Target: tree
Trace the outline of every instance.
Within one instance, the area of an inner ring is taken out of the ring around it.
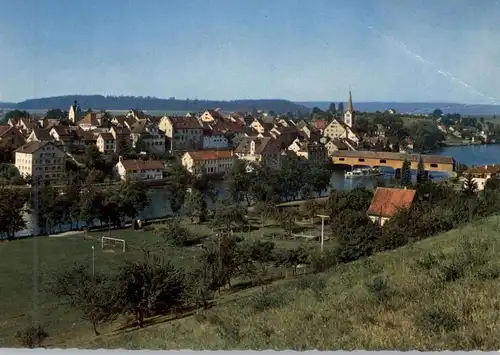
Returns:
[[[51,109],[47,111],[45,115],[45,118],[50,119],[55,119],[59,120],[66,119],[68,116],[68,112],[60,109]]]
[[[338,236],[337,234],[338,245],[336,249],[336,256],[340,262],[347,262],[356,260],[362,257],[371,255],[376,250],[380,236],[380,228],[371,222],[365,213],[364,215],[359,214],[352,217],[358,219],[352,223],[350,228],[346,228],[338,229]],[[345,218],[349,218],[346,214]]]
[[[484,190],[486,192],[495,191],[500,190],[500,181],[498,178],[492,177],[494,178],[487,179],[485,183]]]
[[[106,162],[102,153],[98,150],[97,146],[93,145],[88,145],[85,150],[85,154],[83,157],[83,161],[88,171],[96,170],[101,173],[98,176],[98,182],[102,182],[104,178],[104,175],[109,174],[111,171],[110,166]]]
[[[344,104],[343,102],[339,102],[337,108],[338,106],[337,110],[337,114],[338,113],[342,115],[344,112]]]
[[[291,236],[293,232],[293,228],[295,227],[295,222],[296,214],[293,210],[289,210],[285,208],[276,208],[275,211],[275,219],[279,222],[281,226],[284,230],[287,237]]]
[[[253,207],[253,212],[259,216],[261,221],[261,226],[265,228],[265,222],[269,219],[275,218],[275,205],[269,202],[262,202],[258,201]]]
[[[258,240],[250,243],[244,243],[239,246],[240,260],[240,265],[243,269],[243,273],[254,278],[257,284],[262,285],[265,283],[265,278],[270,264],[276,262],[275,253],[275,243],[268,241]]]
[[[304,185],[304,172],[303,168],[301,169],[301,164],[298,159],[290,158],[285,158],[282,163],[280,171],[278,177],[277,192],[280,197],[286,200],[293,199],[291,200],[296,200],[299,195],[303,185]]]
[[[139,213],[145,209],[150,202],[150,197],[147,190],[146,186],[142,182],[129,180],[127,179],[119,185],[115,195],[118,197],[118,210],[123,218],[123,215],[132,219],[136,218]]]
[[[426,182],[427,178],[422,156],[420,156],[419,159],[417,167],[416,178],[417,184],[421,184]]]
[[[253,202],[279,202],[280,200],[279,192],[278,188],[279,178],[278,174],[270,169],[267,165],[254,165],[253,170],[250,176],[250,184],[249,193]]]
[[[319,198],[325,190],[326,191],[330,183],[332,173],[329,162],[321,162],[315,161],[307,165],[304,173],[302,179],[302,187],[307,185],[311,187]],[[304,195],[304,187],[302,191]]]
[[[9,241],[14,238],[16,232],[20,231],[26,227],[26,223],[23,217],[24,207],[27,200],[26,196],[23,197],[22,190],[15,190],[4,187],[0,187],[0,234],[2,239],[6,237]]]
[[[152,315],[161,313],[165,314],[182,304],[184,292],[184,276],[182,272],[174,267],[170,262],[166,261],[146,255],[143,261],[134,262],[126,261],[113,281],[114,287],[114,305],[119,312],[125,315],[133,315],[140,328],[144,327],[144,318]]]
[[[317,107],[313,107],[313,109],[311,111],[311,115],[312,117],[318,115],[322,115],[325,113],[322,110]]]
[[[194,223],[196,218],[199,222],[203,222],[205,220],[207,211],[207,205],[203,195],[199,190],[195,189],[191,189],[191,190],[187,195],[185,199],[184,206],[184,210],[186,215],[190,217],[192,223]]]
[[[209,308],[210,304],[214,297],[214,290],[212,287],[212,278],[210,274],[210,269],[205,267],[203,264],[199,267],[198,267],[189,273],[186,278],[186,286],[184,294],[184,298],[188,304],[205,309]]]
[[[249,196],[251,183],[251,179],[252,175],[246,171],[247,166],[244,160],[237,159],[234,164],[231,170],[226,174],[225,181],[228,187],[229,194],[233,200],[239,202],[246,201],[248,206],[250,204],[250,200]]]
[[[433,150],[438,148],[440,144],[444,139],[444,135],[442,131],[439,130],[434,122],[427,120],[419,120],[408,125],[408,133],[412,138],[414,142],[414,150],[419,151]]]
[[[335,114],[337,110],[336,111],[336,107],[335,103],[331,102],[333,103],[330,103],[328,110],[330,112],[334,114]]]
[[[15,166],[10,164],[0,163],[0,183],[4,185],[22,185],[26,184],[26,179],[24,179],[21,175],[19,171]]]
[[[462,188],[462,192],[467,196],[473,196],[477,189],[478,189],[478,185],[476,181],[472,175],[470,174],[464,174],[463,179]]]
[[[236,202],[226,198],[227,199],[221,199],[217,201],[214,206],[214,212],[211,223],[214,227],[227,229],[228,231],[233,226],[237,226],[239,227],[247,223],[245,216],[246,214],[245,208]]]
[[[403,187],[407,187],[411,185],[411,164],[410,162],[406,157],[402,164],[401,172],[400,185]]]
[[[66,216],[67,211],[66,211],[64,203],[64,198],[60,190],[50,185],[39,187],[38,207],[38,216],[37,214],[38,227],[46,233],[51,233],[54,226],[63,222]]]
[[[78,202],[79,219],[85,222],[87,227],[92,225],[94,220],[98,218],[101,214],[102,198],[102,194],[90,183],[85,183],[82,187]]]
[[[184,203],[186,196],[187,185],[188,179],[187,172],[182,165],[176,160],[175,160],[169,164],[166,171],[167,175],[167,180],[166,189],[168,194],[168,198],[172,212],[176,215],[180,211]]]
[[[88,268],[81,265],[79,265],[69,270],[64,270],[56,274],[51,286],[51,292],[72,307],[80,311],[84,320],[91,322],[95,335],[99,335],[97,327],[98,325],[112,320],[116,317],[118,310],[114,307],[109,280],[100,274],[93,275],[88,272]]]
[[[4,120],[7,121],[10,119],[16,120],[22,118],[29,118],[30,116],[30,115],[27,111],[23,110],[21,110],[15,109],[17,110],[13,110],[6,113],[4,117]]]
[[[181,225],[179,219],[175,218],[167,220],[164,224],[160,225],[155,228],[155,234],[159,236],[167,245],[171,245],[177,247],[181,247],[186,245],[193,239],[193,235],[191,233],[188,229]]]
[[[442,110],[438,108],[439,109],[435,109],[432,114],[433,117],[438,118],[442,116],[443,115],[443,111]]]

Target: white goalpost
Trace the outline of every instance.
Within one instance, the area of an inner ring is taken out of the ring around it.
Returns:
[[[101,237],[101,248],[104,249],[104,241],[107,240],[113,241],[116,242],[121,242],[123,246],[122,249],[123,252],[127,251],[126,250],[126,241],[123,239],[114,238],[110,237],[103,237],[105,236]]]

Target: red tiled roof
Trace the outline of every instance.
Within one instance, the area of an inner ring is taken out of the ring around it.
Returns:
[[[121,163],[127,172],[128,171],[135,170],[142,171],[154,169],[163,169],[164,167],[163,163],[161,161],[157,160],[145,160],[139,159],[135,160],[129,159],[131,160],[123,160],[117,164]]]
[[[412,203],[415,196],[416,190],[409,189],[389,188],[384,188],[378,187],[373,197],[370,205],[368,209],[367,214],[371,216],[384,217],[392,217],[399,209],[409,207]]]
[[[200,151],[194,151],[188,152],[185,154],[189,154],[193,160],[198,161],[209,160],[226,159],[230,158],[234,156],[234,154],[232,150],[202,150]]]
[[[12,126],[6,125],[0,125],[0,136],[3,136],[11,127]]]
[[[114,136],[111,133],[107,132],[102,132],[104,133],[100,133],[100,137],[101,136],[103,140],[107,141],[111,141],[114,140]]]
[[[169,117],[175,130],[182,129],[202,129],[202,126],[196,117],[178,116],[176,117]]]
[[[466,174],[496,174],[500,173],[500,164],[491,164],[493,165],[489,165],[479,166],[471,168],[464,172]]]
[[[85,124],[98,125],[97,114],[93,112],[89,112],[83,117],[81,121],[78,122],[78,124]]]
[[[44,141],[50,141],[52,140],[52,136],[50,134],[50,130],[46,129],[35,128],[33,131],[33,132],[37,139]]]

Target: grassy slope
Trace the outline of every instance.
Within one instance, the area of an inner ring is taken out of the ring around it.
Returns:
[[[91,334],[89,324],[81,319],[78,313],[61,305],[48,291],[52,274],[58,270],[70,267],[77,263],[92,266],[92,246],[95,246],[95,268],[97,272],[111,272],[125,260],[139,259],[143,257],[142,247],[146,247],[150,250],[156,250],[155,246],[159,241],[158,237],[149,231],[113,230],[112,237],[126,239],[127,253],[121,253],[121,244],[117,244],[115,248],[106,247],[105,250],[101,249],[100,236],[109,234],[106,232],[89,233],[86,240],[83,235],[70,235],[46,238],[32,238],[0,244],[0,346],[19,346],[14,336],[20,328],[31,325],[33,311],[35,307],[34,296],[34,253],[38,248],[39,264],[39,287],[38,298],[40,322],[50,334],[46,345],[63,346],[67,340],[78,341],[81,336],[86,343]],[[177,266],[190,267],[197,261],[193,258],[201,252],[200,248],[194,246],[180,249],[176,248],[167,251],[167,255]],[[258,239],[267,233],[282,232],[279,227],[267,227],[248,233],[242,233],[247,239]],[[188,226],[201,235],[208,235],[212,232],[207,225]],[[285,248],[299,246],[303,241],[286,241],[276,240],[277,245]],[[328,242],[324,245],[329,248],[332,243]],[[116,323],[109,328],[116,329]]]
[[[479,348],[492,350],[500,348],[499,299],[500,280],[496,278],[500,269],[498,254],[500,217],[493,217],[395,251],[380,254],[368,259],[340,266],[329,273],[271,286],[266,293],[255,289],[250,296],[195,316],[151,326],[145,329],[67,342],[68,346],[98,347],[155,348],[253,348],[299,349],[313,348],[326,349],[347,348],[384,349],[434,349]],[[446,256],[435,265],[428,261],[429,270],[417,265],[417,260],[425,260],[426,254],[442,252]],[[375,277],[382,277],[387,283],[387,290],[373,282]],[[455,281],[443,281],[446,276],[460,275],[460,270],[465,273]]]

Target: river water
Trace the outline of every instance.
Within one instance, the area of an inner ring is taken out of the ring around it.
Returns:
[[[443,148],[439,151],[432,153],[445,156],[451,156],[458,162],[468,166],[500,163],[500,145],[469,145]],[[335,171],[332,175],[330,184],[333,189],[340,190],[346,190],[361,186],[369,188],[374,188],[377,184],[377,179],[382,179],[388,181],[393,178],[393,173],[392,169],[381,169],[385,176],[379,177],[365,177],[353,179],[345,179],[343,171]],[[151,204],[140,214],[139,218],[145,219],[158,218],[163,217],[170,214],[171,210],[168,201],[166,189],[156,188],[151,190]],[[26,214],[27,228],[16,235],[21,236],[26,236],[36,234],[36,221],[34,215]],[[227,190],[223,182],[217,182],[215,186],[221,197],[227,196]],[[440,179],[448,176],[444,173],[431,173],[431,178],[436,179]],[[63,225],[55,228],[54,232],[60,232],[69,230],[70,225]],[[80,222],[80,226],[84,225]]]

